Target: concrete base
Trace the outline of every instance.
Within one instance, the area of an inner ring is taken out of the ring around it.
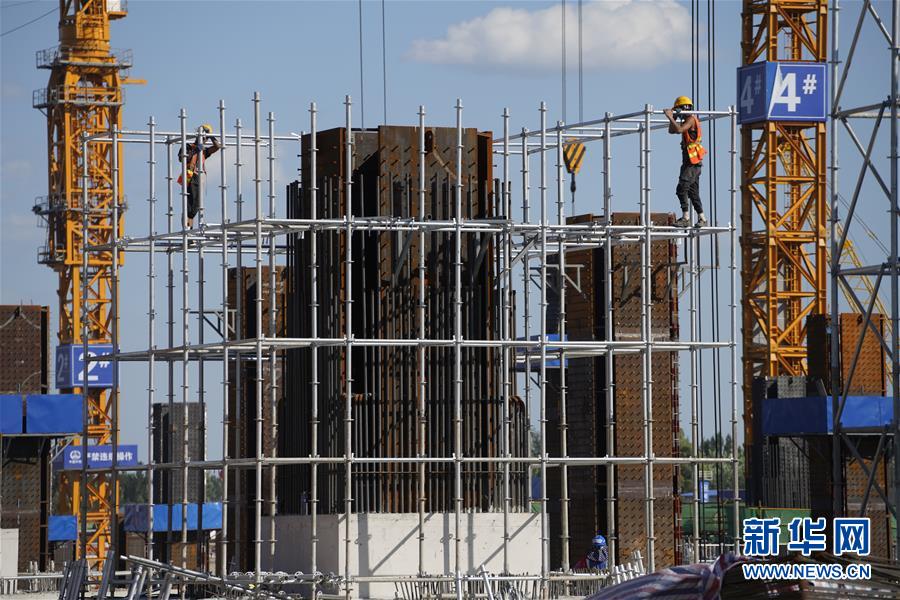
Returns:
[[[415,575],[418,569],[418,515],[414,513],[352,514],[350,518],[351,549],[349,558],[351,574],[360,576]],[[463,573],[475,574],[483,564],[487,571],[496,573],[503,572],[503,513],[464,513],[461,518],[462,542],[460,560]],[[267,543],[263,544],[263,568],[270,571],[311,572],[310,549],[310,517],[306,515],[286,515],[275,517],[276,542],[274,560],[270,556]],[[513,574],[539,574],[541,566],[541,538],[540,515],[529,513],[511,513],[509,517],[510,537],[509,568]],[[454,515],[450,513],[434,513],[425,516],[424,568],[428,574],[449,574],[455,572]],[[343,574],[345,558],[345,528],[343,515],[319,515],[317,520],[319,537],[317,569],[321,572]],[[395,598],[394,583],[356,583],[352,595],[357,598]],[[270,525],[267,519],[263,526],[263,538],[267,537]]]

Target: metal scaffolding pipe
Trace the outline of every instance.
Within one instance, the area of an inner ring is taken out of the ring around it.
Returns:
[[[311,179],[312,184],[309,189],[310,199],[310,216],[315,219],[318,214],[317,125],[317,110],[316,103],[312,102],[309,109],[310,117],[310,147],[309,151]],[[319,401],[318,348],[314,346],[311,349],[311,388],[310,392],[311,412],[310,434],[311,438],[311,452],[313,457],[318,458],[318,432],[319,424],[318,407]],[[310,466],[310,484],[311,496],[310,505],[311,569],[313,573],[317,572],[318,566],[318,462],[312,462]],[[311,337],[318,337],[319,306],[318,301],[318,246],[317,231],[312,229],[310,235]],[[315,600],[318,592],[317,582],[313,581],[311,586],[313,600]]]
[[[568,483],[568,465],[562,464],[560,476],[560,506],[562,558],[562,571],[568,571],[570,567],[569,546],[569,506]],[[567,413],[566,354],[564,349],[559,352],[559,418],[560,452],[562,456],[568,456],[567,435]],[[562,248],[557,254],[558,328],[558,341],[566,341],[566,267],[565,252]],[[565,225],[564,209],[565,197],[562,122],[557,121],[556,168],[557,192],[557,219],[559,225]]]
[[[352,511],[352,347],[352,278],[351,274],[352,262],[352,231],[349,226],[353,218],[352,198],[353,133],[351,125],[351,99],[348,94],[345,98],[345,133],[344,196],[345,219],[348,225],[345,236],[345,245],[344,268],[346,273],[344,306],[345,334],[347,341],[345,349],[345,405],[344,426],[345,491],[344,506],[344,543],[345,547],[344,566],[344,575],[347,582],[344,588],[346,600],[350,600],[350,553],[352,544],[350,522]]]
[[[462,236],[461,221],[463,217],[462,208],[462,156],[463,152],[462,103],[458,97],[455,105],[456,125],[455,207],[454,212],[455,221],[454,252],[454,429],[454,473],[455,479],[454,490],[455,502],[454,525],[454,566],[457,579],[456,586],[457,600],[462,600],[461,578],[461,551],[462,467],[463,446],[462,441],[462,308],[462,263],[461,250]]]
[[[547,209],[546,154],[545,150],[547,133],[546,118],[547,107],[545,103],[541,102],[539,111],[540,115],[540,141],[542,150],[540,154],[540,226],[540,322],[540,373],[539,377],[540,397],[541,510],[541,541],[542,555],[541,562],[542,590],[549,588],[547,578],[549,571],[549,537],[547,507],[547,393],[546,373],[547,353],[547,309],[548,305],[546,289],[547,285]]]
[[[255,456],[256,460],[255,479],[255,494],[254,503],[255,509],[254,538],[253,542],[254,552],[254,567],[257,580],[260,580],[261,566],[263,483],[263,466],[262,461],[264,457],[263,436],[264,419],[263,406],[263,355],[262,340],[265,336],[263,327],[262,258],[262,230],[261,226],[263,215],[260,163],[261,126],[260,119],[260,95],[255,91],[253,96],[254,130],[254,190],[256,229],[255,245],[255,279],[257,292],[255,301],[256,359],[254,376],[255,380]],[[238,273],[243,288],[242,273]]]
[[[222,432],[222,455],[223,467],[221,471],[223,495],[222,500],[222,538],[217,545],[218,573],[223,576],[227,571],[227,547],[226,538],[228,514],[228,453],[229,430],[231,426],[229,405],[230,391],[230,383],[228,370],[229,360],[228,338],[229,334],[229,323],[227,308],[229,304],[228,283],[228,268],[229,264],[228,247],[228,231],[223,228],[222,234],[221,271],[221,287],[223,315],[223,326],[221,330],[221,339],[223,344],[222,377],[222,397],[223,409]],[[228,223],[227,171],[224,156],[227,145],[225,138],[225,102],[220,99],[218,104],[219,130],[221,139],[220,178],[221,220],[223,224]],[[205,485],[205,472],[203,477]]]
[[[418,372],[417,427],[417,457],[423,457],[427,454],[426,439],[428,421],[426,411],[427,378],[426,371],[426,348],[420,345],[417,349]],[[426,478],[426,465],[423,461],[418,467],[417,509],[418,513],[418,565],[417,572],[421,576],[426,574],[424,542],[425,538]],[[425,297],[425,230],[420,229],[418,237],[418,249],[417,288],[418,292],[417,319],[418,338],[425,339],[426,302]],[[425,197],[426,179],[425,170],[426,152],[425,129],[425,108],[420,104],[418,114],[418,219],[423,220],[425,216]]]
[[[153,462],[154,434],[153,405],[155,394],[155,361],[152,355],[147,362],[148,375],[147,394],[147,464],[149,468],[146,478],[147,494],[147,506],[149,531],[153,532],[153,512],[152,508],[154,494],[153,473]],[[151,116],[148,122],[150,143],[149,148],[148,168],[149,176],[148,187],[149,191],[148,202],[148,233],[152,236],[155,232],[155,217],[156,197],[155,178],[156,172],[155,141],[155,119]],[[151,241],[148,260],[148,348],[156,349],[155,333],[156,321],[155,298],[155,244]],[[146,549],[147,557],[152,560],[154,556],[153,534],[147,536]]]
[[[618,544],[616,522],[616,506],[617,496],[615,492],[616,468],[611,462],[606,468],[607,482],[607,504],[608,564],[610,571],[614,570],[616,563],[616,554]],[[605,355],[606,381],[605,397],[607,416],[606,439],[607,452],[615,448],[615,434],[616,428],[614,356],[609,352]],[[603,217],[607,226],[611,224],[612,206],[612,175],[611,171],[612,159],[611,139],[609,133],[611,115],[607,111],[604,122],[603,169],[603,202],[604,212]],[[611,232],[607,227],[604,237],[605,245],[604,250],[605,292],[605,311],[606,323],[604,335],[606,343],[612,342],[614,338],[613,303],[608,300],[612,298],[612,243]]]
[[[189,286],[189,261],[187,251],[188,193],[189,185],[186,125],[187,113],[182,109],[180,113],[182,183],[181,187],[182,209],[182,225],[181,229],[182,251],[181,279],[182,295],[182,362],[182,404],[183,408],[182,421],[182,444],[181,467],[182,492],[181,511],[181,565],[186,568],[187,560],[187,541],[188,469],[189,453],[188,430],[189,362],[188,347],[190,343],[189,324],[190,311]],[[199,179],[202,198],[202,166],[195,174]],[[172,522],[167,523],[171,529]]]

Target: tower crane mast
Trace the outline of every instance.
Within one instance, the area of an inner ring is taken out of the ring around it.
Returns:
[[[52,268],[58,275],[58,341],[61,347],[113,343],[112,303],[116,292],[113,251],[90,251],[83,263],[82,249],[112,243],[116,227],[121,236],[124,220],[114,218],[114,210],[124,211],[120,152],[117,178],[114,174],[112,134],[120,126],[123,97],[124,71],[132,65],[129,51],[113,51],[110,46],[110,21],[126,17],[125,0],[59,0],[59,45],[37,53],[36,67],[50,70],[48,86],[34,92],[33,105],[47,116],[48,168],[48,194],[35,205],[35,211],[47,221],[47,243],[39,251],[38,261]],[[91,472],[83,479],[79,471],[61,476],[59,513],[79,515],[78,557],[86,559],[91,569],[101,569],[114,534],[118,497],[117,486],[110,472]],[[74,444],[102,445],[114,443],[117,430],[115,407],[117,396],[116,389],[87,386],[86,437],[76,436]],[[60,391],[83,394],[82,387],[63,384]],[[93,135],[102,139],[85,141]]]

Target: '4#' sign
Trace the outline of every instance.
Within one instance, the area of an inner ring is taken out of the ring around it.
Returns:
[[[827,115],[828,85],[826,63],[815,63],[759,62],[738,69],[738,122],[745,124],[763,120],[782,121],[804,121],[809,122],[826,121]]]

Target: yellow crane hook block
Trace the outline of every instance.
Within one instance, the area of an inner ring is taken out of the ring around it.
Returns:
[[[565,165],[568,172],[573,175],[577,174],[581,167],[585,154],[585,146],[583,143],[576,141],[570,141],[563,145],[563,153]]]

